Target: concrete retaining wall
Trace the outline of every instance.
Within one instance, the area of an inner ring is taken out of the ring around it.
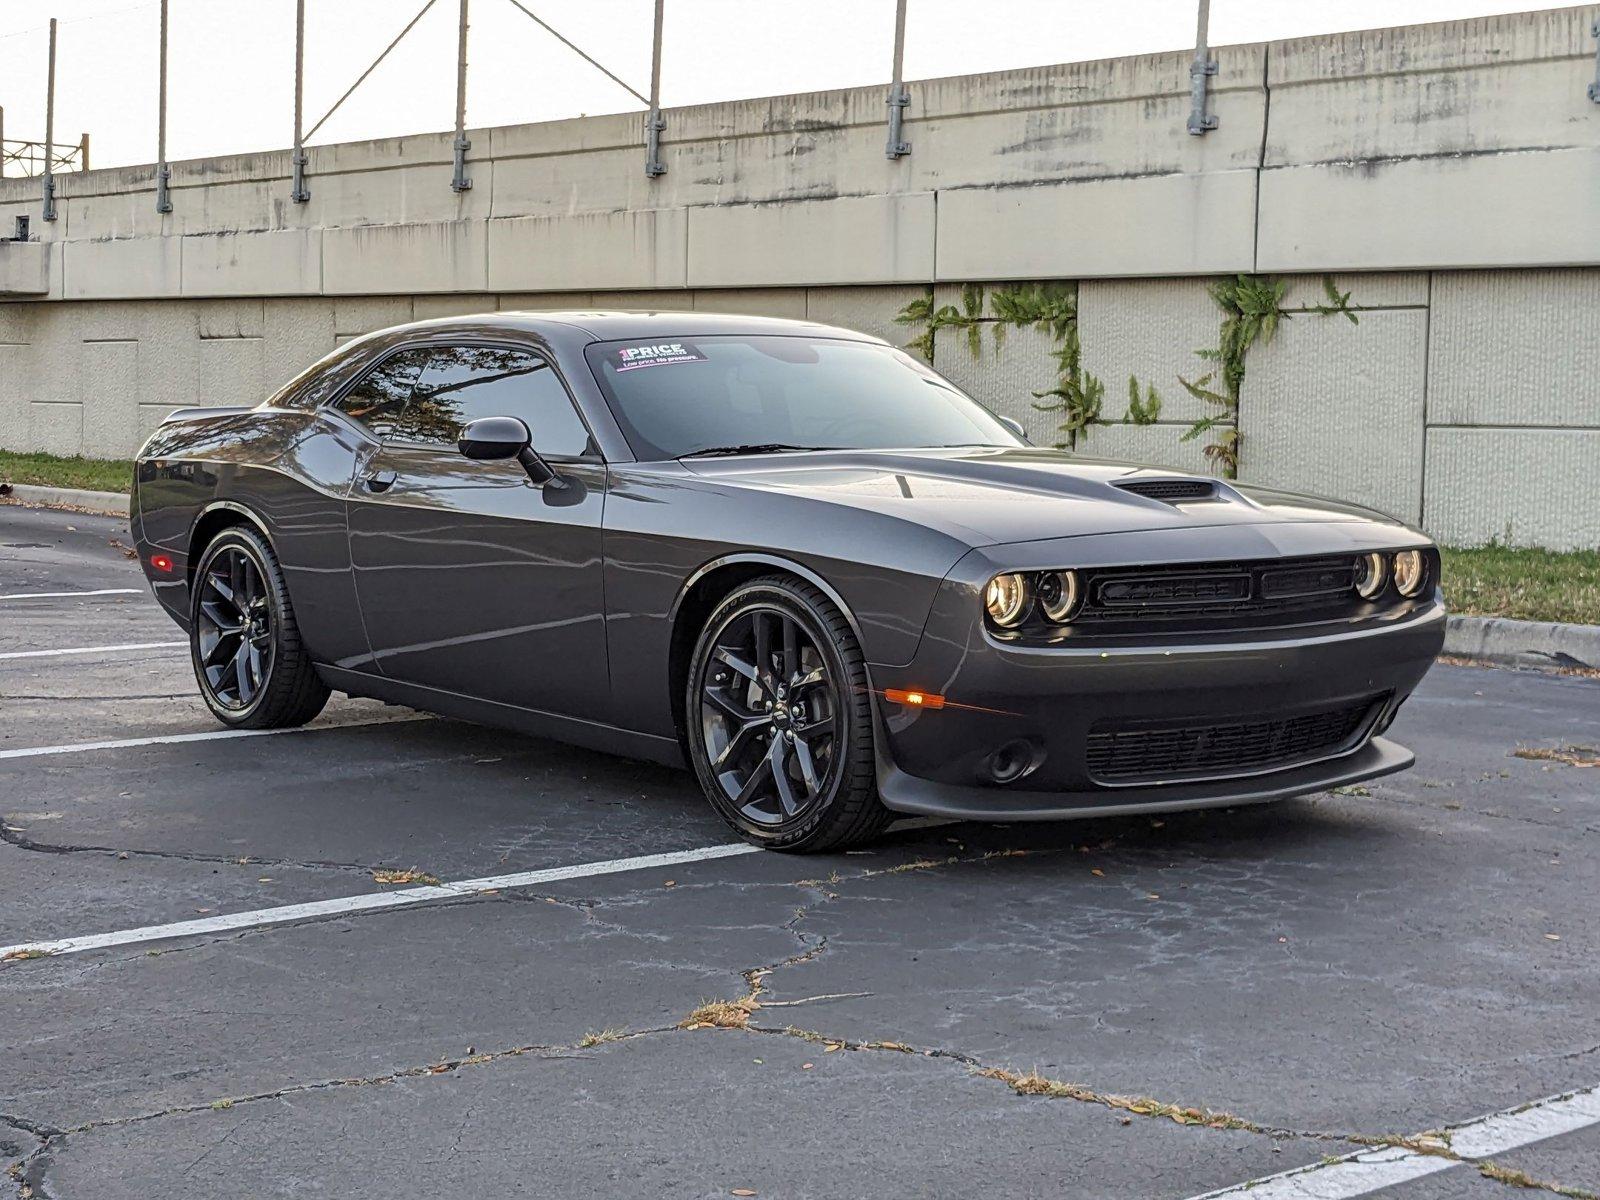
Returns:
[[[171,214],[155,213],[153,166],[59,176],[59,221],[41,222],[36,181],[0,180],[0,234],[29,215],[35,242],[0,242],[0,446],[125,455],[165,410],[178,405],[251,401],[344,338],[416,316],[528,306],[697,307],[804,315],[907,340],[892,318],[911,299],[967,281],[1059,280],[1078,286],[1083,366],[1107,382],[1106,425],[1091,433],[1088,452],[1206,468],[1201,441],[1181,438],[1203,407],[1177,383],[1208,369],[1192,352],[1215,343],[1219,314],[1206,293],[1207,277],[1243,271],[1287,275],[1289,307],[1317,305],[1329,270],[1359,308],[1359,323],[1302,311],[1249,357],[1240,421],[1243,478],[1357,499],[1417,521],[1450,542],[1503,537],[1560,547],[1600,542],[1600,394],[1586,378],[1600,348],[1600,108],[1584,95],[1595,59],[1589,7],[1219,49],[1211,106],[1221,125],[1203,138],[1187,135],[1188,56],[1174,53],[911,83],[910,157],[886,160],[883,88],[814,93],[668,111],[664,177],[644,176],[642,117],[625,115],[472,131],[471,191],[452,192],[450,137],[432,134],[311,149],[308,205],[289,201],[290,156],[283,151],[173,164]],[[1046,335],[1019,329],[973,362],[957,331],[940,332],[936,365],[1049,442],[1054,419],[1033,409],[1033,395],[1056,380]],[[1163,394],[1155,425],[1120,425],[1129,374]]]

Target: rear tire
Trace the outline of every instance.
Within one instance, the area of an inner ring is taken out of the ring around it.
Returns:
[[[289,728],[306,724],[324,708],[331,690],[321,681],[301,641],[293,607],[276,556],[263,537],[249,527],[237,526],[224,529],[206,546],[196,570],[191,591],[190,656],[203,699],[218,720],[229,727],[247,729]]]
[[[801,853],[841,850],[872,840],[893,820],[877,796],[872,701],[863,655],[847,620],[819,588],[788,576],[774,574],[739,586],[710,614],[696,643],[687,677],[685,720],[691,765],[712,805],[744,839],[770,849]]]

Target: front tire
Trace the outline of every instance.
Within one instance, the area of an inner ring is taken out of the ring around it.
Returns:
[[[691,763],[712,806],[748,841],[777,851],[818,852],[848,848],[874,838],[892,819],[877,797],[871,696],[862,652],[845,618],[818,588],[787,576],[770,576],[740,586],[709,617],[696,644],[688,673],[685,715]]]
[[[252,529],[240,526],[226,529],[207,545],[194,576],[191,599],[191,660],[203,699],[220,722],[233,728],[258,729],[294,727],[307,723],[323,709],[331,692],[318,676],[301,642],[297,622],[276,556],[264,539]]]

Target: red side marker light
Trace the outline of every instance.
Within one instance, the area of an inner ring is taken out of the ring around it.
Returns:
[[[149,562],[151,567],[155,570],[164,573],[171,573],[174,569],[173,561],[170,556],[163,554],[155,554],[150,557]]]
[[[914,690],[886,689],[883,694],[888,701],[905,705],[909,707],[935,710],[945,707],[945,699],[942,695]]]

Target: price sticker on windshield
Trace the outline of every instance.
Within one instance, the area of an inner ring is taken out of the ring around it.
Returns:
[[[706,361],[706,356],[689,343],[681,341],[671,341],[641,345],[620,347],[610,352],[615,371],[620,372],[668,364]]]

